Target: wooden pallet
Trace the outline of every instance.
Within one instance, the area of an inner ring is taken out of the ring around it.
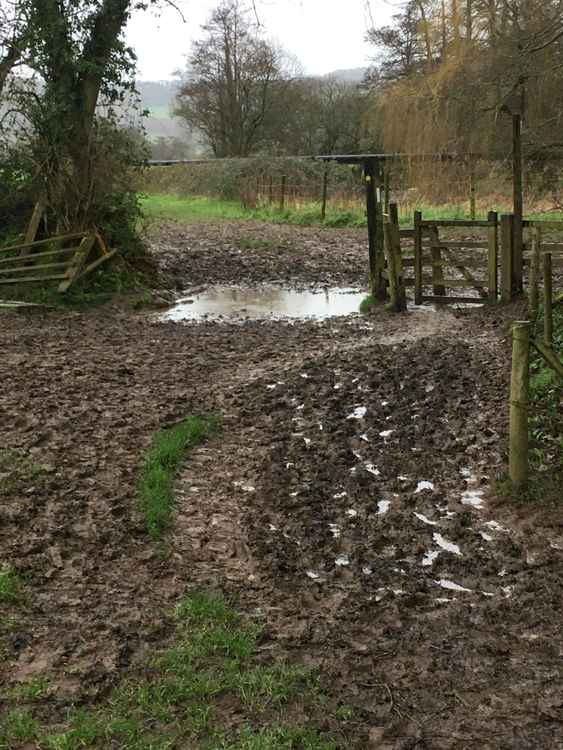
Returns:
[[[68,234],[6,247],[0,247],[0,285],[35,284],[42,284],[53,281],[58,281],[58,291],[63,294],[79,279],[83,277],[115,255],[117,251],[109,251],[99,232],[82,232],[80,233]]]

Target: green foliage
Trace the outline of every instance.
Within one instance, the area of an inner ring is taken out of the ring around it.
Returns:
[[[532,478],[532,482],[539,481],[548,497],[560,497],[560,489],[563,484],[563,418],[560,407],[563,390],[563,384],[559,375],[553,370],[532,346],[530,364],[530,418],[529,423],[530,445],[530,464],[536,476]],[[553,308],[553,350],[561,356],[563,352],[563,310],[561,306]],[[543,337],[543,307],[536,322],[536,337]]]
[[[23,596],[23,584],[20,578],[14,570],[9,567],[0,570],[0,604],[14,604],[20,602]]]
[[[154,539],[159,539],[165,529],[170,526],[175,503],[173,491],[173,485],[177,471],[187,452],[205,438],[218,427],[218,418],[209,418],[189,417],[183,422],[169,429],[162,430],[155,435],[152,445],[144,461],[138,487],[141,509],[143,513],[148,531]]]
[[[368,314],[373,308],[379,304],[379,302],[373,295],[369,295],[360,302],[359,312],[363,314]]]

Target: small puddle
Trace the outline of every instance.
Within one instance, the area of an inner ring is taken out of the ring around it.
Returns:
[[[180,299],[172,308],[162,315],[161,320],[181,321],[185,320],[242,319],[278,319],[291,318],[300,319],[307,318],[320,319],[336,316],[342,316],[358,313],[360,304],[367,294],[356,289],[342,288],[328,288],[318,291],[298,291],[274,286],[244,287],[214,286]]]

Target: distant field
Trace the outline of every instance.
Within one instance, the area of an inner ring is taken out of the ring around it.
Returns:
[[[252,219],[300,225],[311,225],[322,224],[319,203],[303,203],[297,206],[291,206],[281,211],[274,206],[267,205],[253,209],[244,207],[240,202],[223,200],[200,196],[181,196],[166,194],[148,194],[141,200],[146,215],[150,217],[168,219],[185,223],[190,223],[214,220],[231,220]],[[348,209],[336,208],[329,205],[324,225],[335,227],[366,226],[365,212],[361,204]],[[468,207],[464,204],[450,204],[439,206],[416,206],[422,211],[425,218],[433,219],[458,218],[468,218]],[[563,212],[537,212],[528,214],[528,218],[559,220],[563,220]],[[400,218],[401,225],[412,225],[412,213],[405,213]],[[484,213],[476,218],[487,218]]]

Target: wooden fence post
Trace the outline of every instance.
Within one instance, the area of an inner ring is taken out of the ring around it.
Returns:
[[[488,230],[488,294],[489,302],[496,302],[498,297],[498,214],[494,211],[490,211],[488,215],[488,221],[492,223]]]
[[[285,206],[286,184],[287,179],[285,174],[281,178],[281,183],[280,206],[280,211],[284,211]]]
[[[370,288],[372,296],[376,297],[377,293],[376,276],[376,244],[377,222],[376,211],[377,213],[374,179],[374,172],[372,164],[367,161],[364,168],[366,191],[366,208],[368,231],[369,257],[369,266]]]
[[[389,215],[390,207],[390,174],[389,169],[386,162],[384,165],[384,212]]]
[[[415,288],[415,304],[419,305],[422,304],[422,254],[423,250],[422,245],[422,228],[421,224],[422,220],[422,213],[419,211],[415,211],[414,216],[414,252]]]
[[[444,279],[441,250],[439,244],[439,232],[438,227],[432,227],[430,230],[430,234],[432,270],[433,294],[436,296],[446,296],[446,290],[443,283]]]
[[[543,256],[544,294],[544,341],[546,345],[551,348],[553,344],[553,304],[552,281],[552,258],[551,253],[545,253]]]
[[[476,218],[476,197],[475,174],[475,168],[474,159],[470,157],[469,173],[470,189],[470,217],[473,222]]]
[[[406,291],[404,283],[404,278],[402,256],[399,221],[398,207],[396,203],[389,203],[389,209],[388,211],[390,223],[393,255],[395,267],[395,272],[397,280],[397,311],[406,311],[407,307],[406,295]]]
[[[513,293],[517,295],[523,293],[523,165],[522,142],[522,115],[515,112],[512,117],[513,127],[513,214],[514,218],[513,231]]]
[[[273,181],[273,177],[270,173],[269,182],[268,200],[270,205],[274,202],[274,192]]]
[[[526,484],[528,477],[528,399],[529,377],[529,350],[530,322],[515,322],[512,329],[513,335],[512,367],[510,397],[509,457],[509,474],[512,485],[515,489],[519,489]]]
[[[529,271],[529,311],[530,317],[533,321],[537,317],[539,301],[539,281],[540,265],[541,243],[541,229],[537,226],[532,226],[531,233],[532,237],[531,248],[531,253]]]
[[[501,258],[501,301],[505,303],[512,301],[512,291],[513,287],[512,283],[513,273],[513,233],[514,219],[513,215],[510,214],[501,216],[501,243],[502,247]]]
[[[325,166],[323,175],[322,194],[321,217],[322,221],[324,221],[326,217],[326,211],[328,188],[328,166]]]
[[[400,312],[406,310],[406,298],[403,281],[400,236],[398,222],[398,214],[396,204],[393,204],[390,208],[389,213],[384,223],[384,250],[387,263],[387,276],[389,283],[389,294],[391,302],[391,309],[396,312]]]

